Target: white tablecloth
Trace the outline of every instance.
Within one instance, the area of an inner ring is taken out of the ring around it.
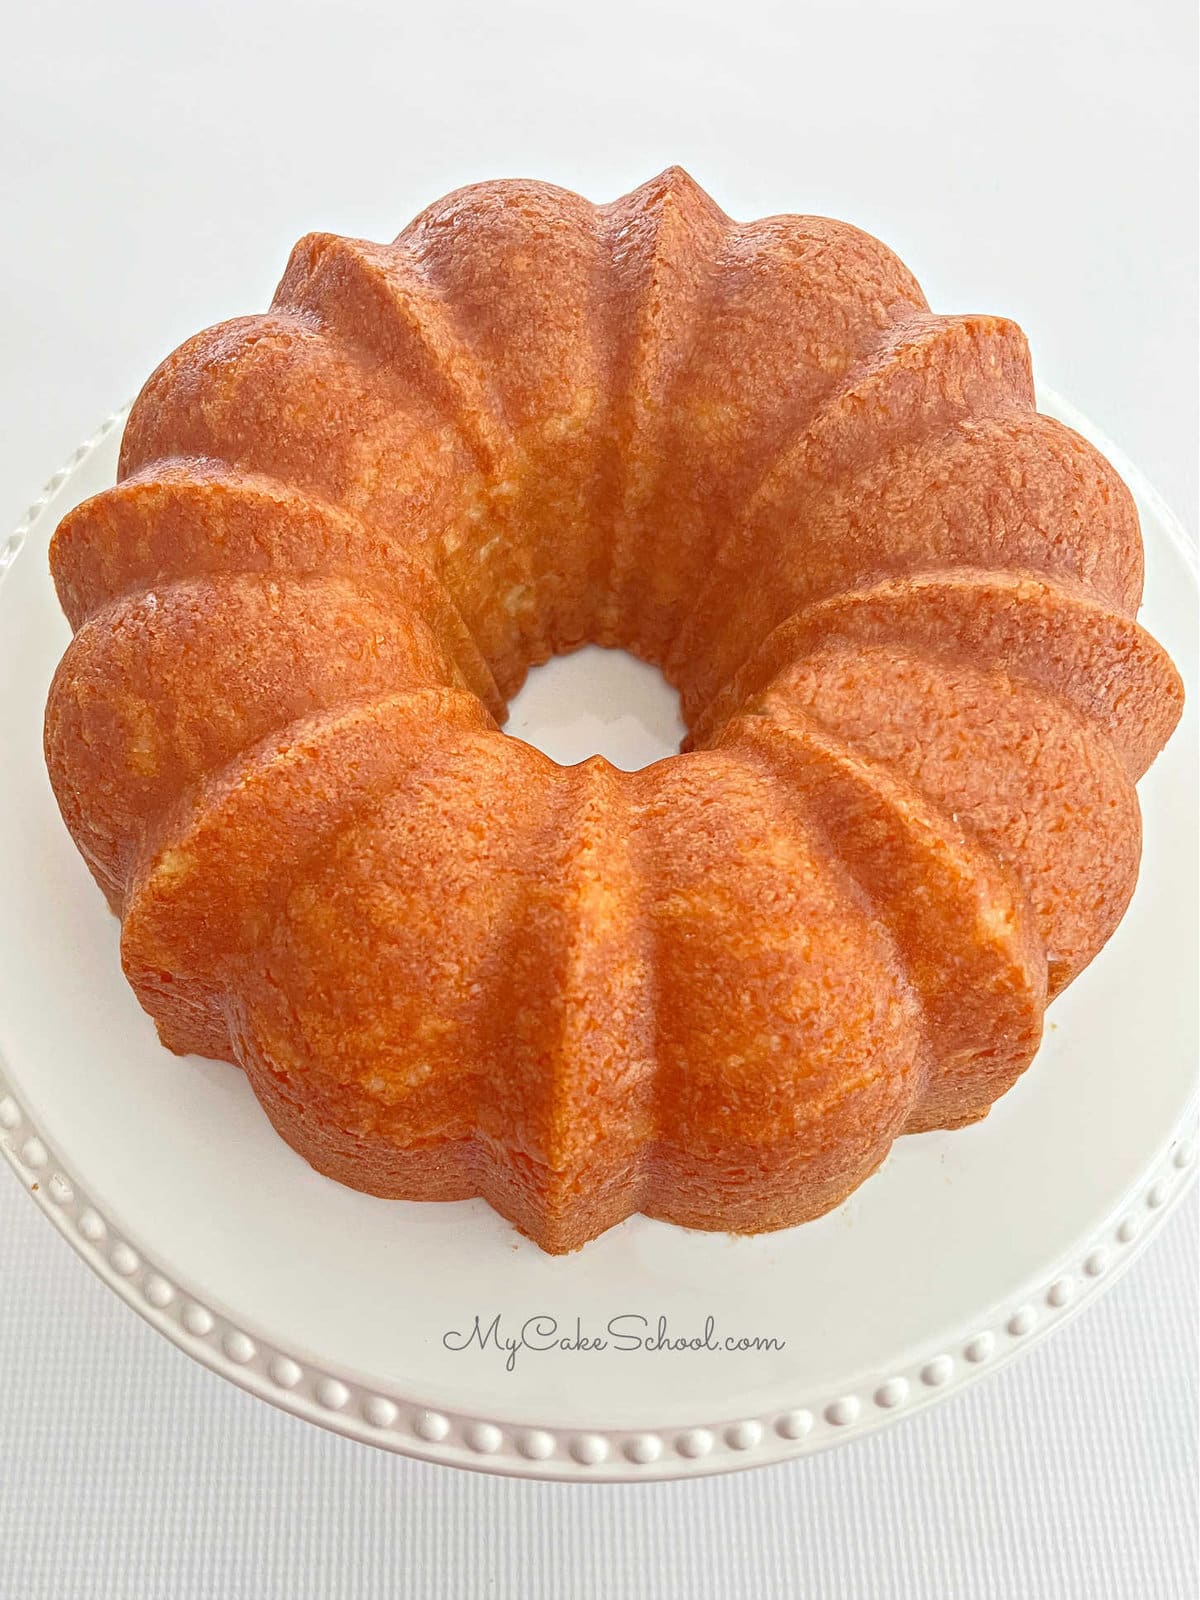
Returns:
[[[1038,3],[787,4],[427,5],[412,15],[400,3],[46,4],[8,18],[0,69],[0,304],[4,309],[0,521],[12,524],[52,470],[171,345],[205,323],[265,304],[292,239],[312,227],[385,238],[424,202],[471,178],[526,173],[607,198],[679,160],[736,216],[799,208],[843,215],[881,234],[911,263],[938,309],[1008,311],[1028,330],[1040,373],[1118,441],[1188,520],[1195,507],[1195,17],[1186,4]],[[296,1596],[697,1597],[837,1596],[1172,1600],[1197,1588],[1197,1204],[1191,1197],[1119,1286],[1014,1368],[896,1429],[805,1463],[695,1484],[583,1488],[503,1482],[390,1458],[313,1430],[242,1395],[168,1347],[93,1280],[6,1173],[0,1173],[0,1600],[293,1600]]]

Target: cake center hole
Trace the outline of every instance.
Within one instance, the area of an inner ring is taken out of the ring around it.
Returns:
[[[574,765],[597,753],[622,770],[636,770],[677,752],[685,731],[677,693],[656,668],[626,652],[591,645],[532,669],[519,693],[513,698],[505,731],[532,744],[562,765]]]

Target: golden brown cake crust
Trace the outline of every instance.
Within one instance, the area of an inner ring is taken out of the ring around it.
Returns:
[[[933,315],[910,272],[878,241],[840,222],[791,215],[738,224],[676,167],[608,206],[532,181],[481,183],[431,205],[389,246],[312,233],[294,248],[270,311],[197,334],[151,375],[128,420],[117,484],[63,519],[50,559],[73,635],[46,707],[46,761],[66,823],[122,923],[124,971],[169,1048],[238,1062],[278,1132],[320,1172],[380,1196],[445,1200],[481,1195],[547,1251],[569,1251],[636,1211],[692,1227],[752,1232],[798,1224],[838,1203],[877,1167],[898,1133],[977,1120],[1037,1050],[1045,1004],[1101,949],[1132,893],[1141,846],[1134,783],[1172,731],[1183,696],[1170,660],[1137,623],[1142,550],[1133,500],[1108,463],[1071,431],[1036,412],[1025,337],[1003,318]],[[690,733],[683,754],[630,774],[597,757],[566,770],[498,727],[529,666],[590,639],[655,661],[679,688]]]

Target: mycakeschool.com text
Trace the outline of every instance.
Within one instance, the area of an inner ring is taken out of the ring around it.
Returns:
[[[649,1355],[677,1354],[681,1355],[750,1352],[778,1352],[787,1347],[784,1338],[754,1333],[726,1333],[718,1328],[715,1317],[708,1315],[697,1329],[676,1329],[664,1314],[653,1318],[633,1311],[611,1316],[601,1329],[586,1331],[579,1317],[568,1323],[548,1314],[534,1314],[519,1322],[505,1320],[499,1312],[490,1318],[477,1314],[465,1327],[446,1330],[442,1336],[443,1347],[454,1352],[493,1351],[504,1356],[505,1370],[513,1372],[520,1354],[556,1351],[583,1354],[607,1352]]]

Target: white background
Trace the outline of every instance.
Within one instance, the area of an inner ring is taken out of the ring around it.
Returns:
[[[800,209],[841,215],[881,235],[908,261],[937,309],[1004,311],[1026,327],[1040,377],[1076,402],[1143,467],[1194,532],[1196,493],[1196,26],[1193,0],[1112,3],[896,4],[513,4],[286,3],[176,5],[32,4],[7,20],[0,63],[0,296],[4,333],[0,421],[0,526],[12,525],[52,471],[169,348],[203,324],[265,304],[294,237],[316,227],[384,239],[444,189],[490,176],[542,176],[606,200],[678,160],[737,217]],[[270,1411],[187,1362],[106,1295],[4,1174],[0,1174],[0,1600],[414,1596],[580,1597],[937,1596],[1173,1600],[1196,1589],[1197,1206],[1190,1200],[1111,1295],[1013,1370],[886,1434],[795,1466],[688,1485],[577,1488],[498,1482],[380,1456]]]

